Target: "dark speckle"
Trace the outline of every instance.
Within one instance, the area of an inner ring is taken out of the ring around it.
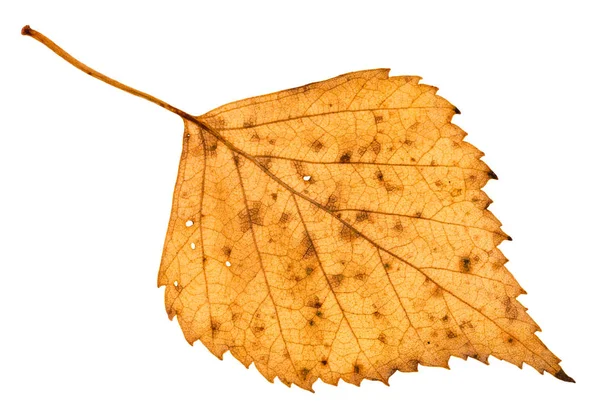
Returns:
[[[361,222],[365,221],[369,219],[369,213],[365,211],[361,211],[356,214],[356,222]]]
[[[454,331],[448,330],[446,334],[447,338],[452,339],[452,338],[456,338],[457,337],[456,333],[452,332]]]
[[[445,315],[442,319],[443,322],[448,322],[449,318],[448,315]]]
[[[277,200],[278,196],[278,194],[276,193],[271,193],[271,198],[275,201]]]
[[[343,224],[341,229],[340,232],[340,237],[345,241],[352,241],[357,238],[358,234],[357,233],[354,229],[349,226],[345,224]]]
[[[351,152],[345,152],[340,158],[340,162],[343,163],[348,163],[351,159]]]
[[[508,343],[513,343],[514,341],[514,339],[512,338],[508,338]]]
[[[404,228],[401,221],[397,221],[393,227],[393,231],[394,230],[400,233],[403,232]]]
[[[212,142],[207,142],[206,151],[208,157],[212,157],[216,156],[217,144],[216,140]]]
[[[316,253],[315,248],[311,239],[306,233],[302,242],[305,247],[305,251],[303,257],[305,259],[309,258],[315,255]]]
[[[309,322],[310,327],[311,326],[314,326],[315,324],[314,320],[311,319]]]
[[[217,322],[213,320],[211,322],[211,330],[214,332],[218,331],[220,327],[220,323]]]
[[[336,195],[332,194],[328,197],[325,207],[330,210],[335,210],[337,207],[338,203],[338,199]]]
[[[308,375],[310,372],[311,371],[307,368],[303,368],[301,371],[301,376],[302,374],[303,379],[306,379]]]
[[[383,174],[379,169],[376,174],[376,176],[377,180],[381,182],[384,178]]]
[[[324,366],[326,366],[328,363],[329,362],[325,359],[322,359],[320,363]]]
[[[305,270],[307,276],[312,274],[314,270],[312,267],[306,267]]]
[[[354,372],[355,374],[359,374],[361,369],[360,366],[361,365],[355,364],[354,367]]]
[[[324,146],[322,142],[318,140],[314,142],[313,142],[311,146],[311,149],[315,152],[319,152]]]
[[[471,270],[471,262],[470,258],[466,257],[460,259],[460,266],[461,272],[465,273],[469,273]]]

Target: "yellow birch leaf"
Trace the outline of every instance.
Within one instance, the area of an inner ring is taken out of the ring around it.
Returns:
[[[112,85],[156,103],[181,116],[184,122],[183,150],[157,285],[165,287],[166,308],[170,318],[176,317],[189,344],[199,340],[220,359],[227,350],[247,367],[253,363],[269,382],[275,379],[310,390],[317,379],[333,385],[341,380],[358,385],[364,378],[386,382],[395,371],[416,371],[419,365],[448,367],[449,357],[472,358],[486,363],[490,355],[521,367],[524,362],[542,373],[546,371],[564,381],[574,382],[560,367],[559,360],[534,334],[540,330],[517,299],[524,291],[504,265],[507,261],[497,246],[508,237],[488,208],[491,201],[481,188],[496,176],[481,159],[483,153],[463,140],[466,133],[451,122],[458,109],[436,93],[438,88],[420,83],[417,76],[388,77],[388,69],[358,71],[290,90],[229,103],[198,118],[109,78],[78,62],[40,33],[25,26],[23,33],[39,40],[78,68]]]

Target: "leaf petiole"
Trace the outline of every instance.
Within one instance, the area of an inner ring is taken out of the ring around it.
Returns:
[[[80,70],[95,78],[100,80],[114,87],[136,96],[143,98],[165,109],[197,124],[202,124],[195,117],[153,96],[128,86],[105,75],[84,64],[65,51],[51,40],[41,33],[33,29],[28,24],[21,29],[22,35],[31,37],[43,44],[59,56]]]

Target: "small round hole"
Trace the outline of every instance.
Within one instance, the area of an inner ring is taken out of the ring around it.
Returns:
[[[228,268],[229,267],[231,266],[231,263],[228,261],[226,261],[225,264]]]
[[[196,249],[196,244],[192,242],[190,245],[190,246],[192,250]]]
[[[180,286],[179,285],[178,281],[174,281],[173,285],[176,287]]]
[[[191,220],[187,220],[189,221],[186,221],[185,225],[187,226],[185,227],[190,227],[195,223]]]
[[[305,181],[309,181],[311,180],[311,176],[309,175],[307,175],[303,177],[304,182]]]

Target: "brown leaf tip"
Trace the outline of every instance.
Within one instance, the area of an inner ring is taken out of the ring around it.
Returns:
[[[566,374],[563,369],[561,369],[555,374],[554,375],[556,378],[565,382],[576,383],[575,380]]]
[[[454,112],[457,114],[461,114],[461,111],[456,107],[454,107]]]
[[[489,178],[492,179],[497,180],[498,178],[498,177],[494,172],[490,170],[489,172],[488,170],[488,174],[487,172]]]
[[[27,36],[31,36],[32,34],[32,30],[29,25],[26,25],[22,28],[21,33],[22,35]]]

